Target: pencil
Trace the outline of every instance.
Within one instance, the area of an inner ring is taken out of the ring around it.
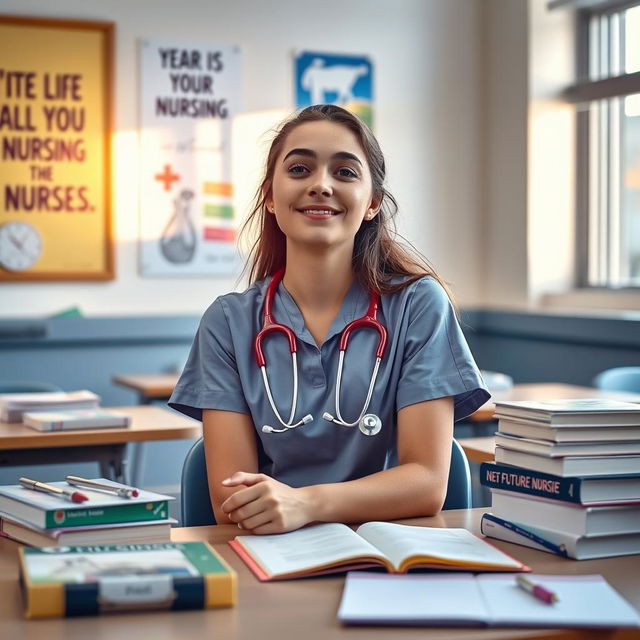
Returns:
[[[138,497],[140,491],[136,488],[120,484],[109,484],[98,481],[70,475],[66,476],[66,482],[73,486],[92,488],[113,493],[121,497],[128,498]]]
[[[61,488],[41,482],[30,479],[22,476],[19,480],[22,487],[32,490],[47,493],[61,497],[75,503],[81,503],[86,501],[90,498],[78,491],[73,491]]]

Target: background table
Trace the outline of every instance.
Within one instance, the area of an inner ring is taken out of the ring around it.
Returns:
[[[139,404],[149,404],[154,401],[168,400],[179,378],[179,374],[120,374],[112,376],[112,382],[118,385],[132,390],[138,393]]]
[[[98,461],[102,476],[118,481],[125,481],[123,463],[125,448],[128,443],[191,438],[199,438],[202,432],[201,423],[169,410],[147,406],[135,406],[131,407],[108,407],[131,416],[131,425],[126,428],[82,430],[50,432],[40,432],[21,424],[0,422],[0,465],[7,466],[54,463],[63,462]]]
[[[88,638],[150,637],[154,640],[174,640],[178,638],[212,638],[228,640],[286,640],[300,638],[307,640],[404,640],[503,640],[508,638],[562,640],[630,640],[638,637],[638,630],[617,630],[497,629],[366,627],[343,628],[336,617],[345,578],[336,576],[269,583],[260,583],[226,543],[240,532],[235,526],[226,525],[172,530],[173,541],[207,540],[212,543],[237,572],[239,579],[239,602],[231,609],[172,612],[139,612],[80,618],[28,621],[22,618],[23,607],[18,584],[16,542],[0,539],[0,624],[2,637],[26,640],[84,640]],[[495,545],[528,564],[538,573],[581,574],[602,574],[635,608],[640,608],[639,556],[634,556],[577,562],[512,544],[491,540]],[[402,521],[406,523],[440,527],[464,527],[477,533],[482,509],[444,512],[436,517]]]
[[[492,435],[487,437],[461,438],[458,441],[467,455],[469,462],[481,463],[484,462],[493,462],[495,458],[495,439]]]

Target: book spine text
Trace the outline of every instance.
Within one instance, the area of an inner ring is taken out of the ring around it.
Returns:
[[[581,504],[581,479],[576,477],[561,477],[518,467],[488,463],[483,462],[480,469],[480,483],[489,488],[507,490],[542,497]]]

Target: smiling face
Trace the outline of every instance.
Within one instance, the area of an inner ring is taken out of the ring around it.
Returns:
[[[374,217],[380,204],[372,195],[372,180],[365,154],[355,134],[343,125],[326,121],[315,121],[299,125],[289,133],[275,162],[272,184],[266,199],[268,210],[276,216],[278,225],[287,238],[287,244],[295,243],[328,248],[334,246],[352,251],[355,234],[363,222]]]

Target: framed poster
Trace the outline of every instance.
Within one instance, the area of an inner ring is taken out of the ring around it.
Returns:
[[[300,108],[316,104],[329,103],[337,104],[357,115],[371,128],[373,127],[373,64],[367,56],[304,51],[294,53],[295,95],[296,108]]]
[[[238,46],[149,40],[140,42],[141,83],[140,116],[140,230],[140,270],[144,277],[186,277],[237,274],[242,266],[236,244],[238,217],[234,209],[231,169],[231,121],[240,110],[241,88],[241,52]]]
[[[113,23],[46,19],[0,15],[0,281],[71,280],[109,280],[114,278],[111,220],[110,151],[112,78]]]

